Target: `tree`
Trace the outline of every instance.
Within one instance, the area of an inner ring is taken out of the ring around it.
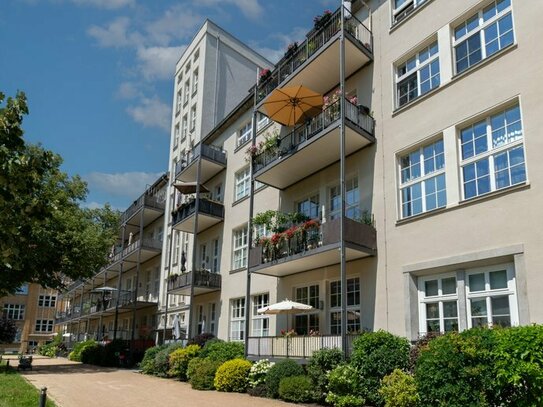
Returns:
[[[77,176],[71,177],[60,170],[62,160],[60,156],[39,146],[26,143],[23,137],[22,123],[24,115],[29,114],[24,92],[19,92],[15,98],[9,98],[3,108],[4,94],[0,94],[0,296],[15,292],[23,283],[34,282],[46,287],[60,289],[67,278],[73,280],[90,276],[107,263],[107,255],[116,238],[119,214],[107,205],[103,208],[89,209],[79,207],[87,194],[87,185]]]
[[[12,343],[15,338],[17,330],[16,326],[13,320],[8,319],[4,318],[0,318],[0,343]]]

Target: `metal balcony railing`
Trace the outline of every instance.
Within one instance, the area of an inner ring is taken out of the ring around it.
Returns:
[[[123,250],[123,257],[125,257],[139,249],[147,249],[162,250],[162,241],[157,239],[143,238],[145,239],[140,239],[132,243]]]
[[[185,273],[178,275],[173,275],[169,277],[168,284],[168,290],[170,291],[188,287],[194,284],[195,287],[201,287],[213,289],[221,289],[221,274],[205,270],[196,270],[198,271]]]
[[[177,176],[179,174],[187,167],[200,157],[209,159],[220,164],[226,165],[227,159],[226,152],[217,146],[198,143],[188,155],[185,160],[183,160],[177,163],[175,171]]]
[[[199,213],[212,216],[219,218],[224,218],[224,207],[222,203],[206,199],[207,198],[199,198]],[[196,199],[195,199],[181,205],[172,215],[172,224],[174,225],[185,220],[190,216],[194,215],[196,208]]]
[[[164,210],[165,206],[165,202],[163,197],[153,196],[155,195],[142,194],[121,216],[121,223],[125,222],[129,219],[143,207],[149,207],[160,210]]]

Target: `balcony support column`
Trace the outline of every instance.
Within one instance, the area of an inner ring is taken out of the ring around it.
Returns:
[[[345,223],[344,225],[346,203],[345,202],[345,168],[346,164],[345,151],[345,61],[345,10],[342,0],[340,1],[341,19],[340,42],[340,137],[340,195],[341,199],[340,228],[340,268],[341,290],[341,340],[344,359],[347,355],[347,295],[346,260],[345,237]]]
[[[143,243],[144,211],[145,213],[144,207],[140,212],[140,217],[139,240],[140,244],[138,246],[138,250],[136,271],[136,275],[133,299],[132,322],[131,331],[130,354],[130,361],[133,361],[134,349],[136,318],[137,302],[139,282],[141,267],[141,254]]]
[[[248,238],[247,257],[247,265],[245,307],[245,334],[244,338],[245,346],[245,357],[248,357],[250,323],[251,302],[251,274],[249,256],[250,250],[252,247],[253,240],[252,227],[252,221],[254,210],[254,194],[253,159],[250,160],[250,187],[249,194],[250,192],[249,207],[249,217],[247,227]],[[257,112],[256,108],[258,83],[255,88],[254,105],[255,105],[252,116],[252,131],[251,146],[254,147],[256,143],[257,121]]]
[[[166,339],[167,323],[168,318],[169,298],[169,290],[170,278],[171,274],[172,260],[173,234],[174,234],[173,222],[170,227],[170,235],[168,244],[169,244],[167,252],[168,258],[168,273],[166,281],[165,299],[166,303],[165,302],[164,320],[163,331],[162,344],[164,344]],[[175,177],[172,181],[172,186],[175,181]]]
[[[84,289],[83,287],[82,289],[81,294],[80,307],[78,323],[78,340],[81,333],[81,319],[83,304],[83,291]],[[77,294],[77,289],[75,291]],[[84,283],[83,282],[83,286],[84,287]]]
[[[114,329],[113,339],[115,340],[117,337],[118,326],[119,308],[119,304],[120,300],[122,283],[123,265],[124,263],[121,256],[120,269],[117,284],[117,297],[115,305]],[[125,234],[126,228],[126,223],[123,223],[121,231],[121,253],[124,245]],[[114,253],[115,256],[115,250]]]

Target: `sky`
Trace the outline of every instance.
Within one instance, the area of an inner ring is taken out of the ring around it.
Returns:
[[[313,17],[328,9],[337,9],[340,0],[6,0],[0,0],[0,91],[11,97],[20,89],[27,94],[30,113],[24,120],[25,139],[62,155],[64,161],[62,169],[70,175],[79,175],[88,183],[89,193],[84,206],[95,207],[108,203],[122,211],[167,169],[168,162],[173,83],[175,64],[207,17],[273,62],[279,60],[290,42],[303,40],[313,23]]]

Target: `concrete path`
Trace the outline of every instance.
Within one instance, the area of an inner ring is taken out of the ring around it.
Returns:
[[[28,381],[38,388],[46,386],[48,390],[48,395],[57,403],[58,407],[169,407],[230,407],[251,407],[255,406],[272,407],[287,407],[295,405],[280,401],[253,397],[246,394],[224,393],[213,391],[197,391],[192,389],[189,384],[167,379],[153,377],[127,370],[97,367],[73,362],[63,358],[52,359],[36,356],[33,362],[33,371],[21,372]],[[11,364],[15,366],[15,359]]]

